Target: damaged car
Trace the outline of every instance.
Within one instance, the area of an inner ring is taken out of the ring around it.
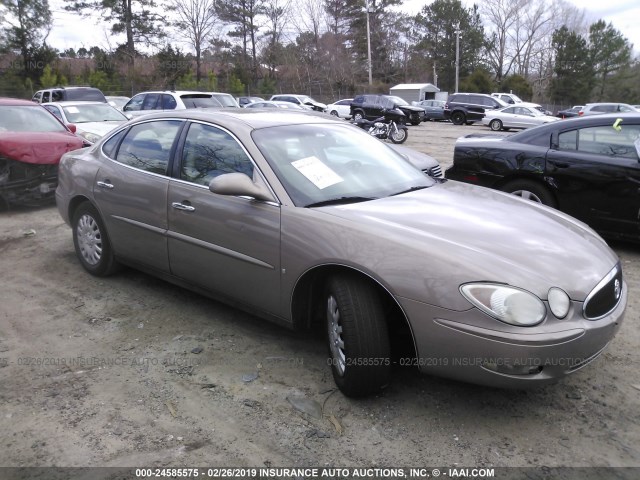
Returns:
[[[38,205],[53,199],[57,183],[58,162],[63,154],[83,147],[83,140],[72,133],[75,127],[68,128],[58,121],[54,116],[41,106],[28,101],[0,97],[0,210],[9,208],[12,204],[29,205]]]

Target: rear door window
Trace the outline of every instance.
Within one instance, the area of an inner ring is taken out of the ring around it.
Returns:
[[[625,125],[623,124],[619,130],[613,128],[609,125],[584,128],[567,132],[562,132],[559,136],[559,146],[561,150],[576,150],[582,152],[612,157],[620,157],[638,160],[638,155],[636,150],[635,143],[640,137],[640,125]]]
[[[148,93],[145,98],[142,104],[142,110],[160,109],[162,104],[158,105],[158,101],[160,97],[160,94],[154,93]]]

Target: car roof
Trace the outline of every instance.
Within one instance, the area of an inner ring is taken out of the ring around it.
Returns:
[[[545,131],[570,130],[573,128],[583,128],[592,126],[613,125],[618,119],[622,119],[624,127],[624,120],[631,120],[636,124],[640,124],[640,113],[636,112],[617,113],[610,113],[580,117],[572,117],[556,122],[551,122],[535,127],[530,128],[508,136],[500,137],[501,140],[521,142],[519,141],[525,141]]]
[[[34,101],[19,99],[4,97],[0,97],[0,105],[9,106],[39,106],[39,104],[32,102]]]
[[[41,105],[58,105],[62,107],[68,106],[89,105],[105,105],[105,102],[95,101],[81,101],[77,100],[79,101],[70,101],[50,102],[46,102]]]
[[[134,95],[156,93],[175,94],[181,96],[179,95],[190,94],[199,94],[212,95],[212,92],[198,91],[186,91],[166,90],[151,90],[153,91],[148,91],[138,92],[138,93]]]
[[[240,109],[196,108],[198,109],[177,110],[147,115],[140,117],[140,121],[148,121],[154,119],[170,118],[175,119],[189,119],[203,121],[214,121],[224,119],[227,123],[243,124],[255,129],[275,126],[290,125],[298,125],[302,123],[350,125],[348,123],[334,117],[318,112],[283,109],[274,109],[267,112],[248,109]]]
[[[631,106],[631,105],[626,103],[620,102],[595,102],[593,103],[588,103],[583,106],[586,107],[597,106],[604,105],[620,105]]]

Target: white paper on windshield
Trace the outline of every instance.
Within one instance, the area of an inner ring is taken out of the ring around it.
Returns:
[[[69,107],[67,107],[66,110],[67,113],[73,113],[71,114],[79,113],[79,109],[77,107],[71,106]]]
[[[290,164],[293,166],[319,189],[323,189],[338,183],[344,181],[341,177],[319,159],[313,155],[293,162]]]

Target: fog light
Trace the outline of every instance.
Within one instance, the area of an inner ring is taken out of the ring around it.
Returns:
[[[482,367],[488,370],[498,373],[509,375],[536,375],[543,371],[543,367],[539,365],[524,365],[512,364],[504,362],[489,361],[482,362]]]
[[[571,302],[569,297],[567,293],[560,289],[552,286],[548,293],[548,300],[550,308],[553,314],[559,319],[565,318],[569,311],[570,306]]]

